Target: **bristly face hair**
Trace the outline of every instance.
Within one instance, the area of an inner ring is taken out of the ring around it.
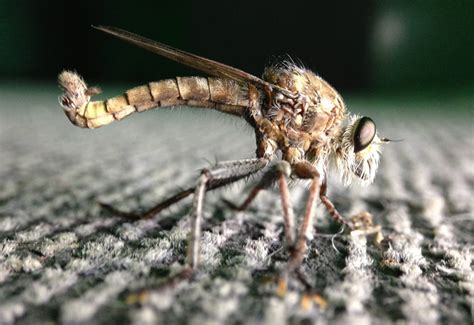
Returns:
[[[333,158],[342,179],[345,185],[349,185],[355,183],[362,185],[368,185],[372,183],[375,177],[376,172],[378,168],[381,150],[381,143],[386,142],[379,138],[376,131],[375,124],[370,118],[357,115],[350,115],[348,124],[343,129],[341,133],[336,139],[334,145]]]
[[[348,120],[347,125],[341,127],[340,131],[336,133],[334,138],[328,146],[328,151],[321,151],[318,157],[313,162],[321,176],[325,178],[327,174],[328,164],[330,159],[334,160],[342,180],[346,186],[350,185],[354,183],[364,186],[371,184],[375,177],[378,168],[381,150],[381,144],[389,141],[386,139],[380,139],[377,134],[375,124],[370,118],[357,115],[352,115],[345,114],[341,124]],[[293,76],[299,76],[311,83],[312,76],[315,76],[313,72],[305,68],[302,63],[296,63],[288,54],[283,57],[276,57],[272,58],[271,64],[266,67],[263,77],[266,80],[271,80],[272,76],[276,72],[280,74],[289,72]],[[268,112],[270,117],[278,113],[279,108],[275,106],[275,110]],[[324,102],[325,98],[320,99]],[[287,120],[285,124],[289,124]]]

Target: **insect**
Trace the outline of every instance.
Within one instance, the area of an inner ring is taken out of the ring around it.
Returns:
[[[133,113],[146,111],[150,109],[177,106],[195,107],[212,109],[242,118],[255,130],[256,158],[221,162],[212,167],[202,170],[196,184],[174,195],[142,214],[124,214],[104,204],[106,208],[129,218],[149,218],[182,199],[193,194],[192,226],[189,237],[186,274],[190,274],[198,268],[203,203],[206,192],[238,181],[263,170],[261,179],[239,206],[228,202],[235,209],[243,210],[252,202],[260,191],[276,184],[280,194],[284,224],[284,235],[290,255],[285,274],[297,271],[300,267],[307,250],[307,243],[311,238],[316,205],[319,198],[331,216],[338,222],[351,227],[352,225],[341,216],[326,195],[329,162],[333,160],[345,183],[356,181],[366,185],[372,182],[378,168],[381,146],[391,140],[378,136],[374,121],[368,117],[349,114],[340,94],[323,79],[311,71],[292,62],[285,61],[265,67],[262,79],[237,69],[169,46],[117,28],[101,26],[95,28],[153,52],[206,73],[210,77],[179,77],[153,82],[128,90],[125,94],[102,101],[90,101],[91,97],[101,91],[96,88],[89,88],[76,72],[64,71],[59,74],[58,81],[64,92],[58,100],[72,123],[83,128],[97,128],[122,119]],[[303,218],[297,230],[287,182],[291,179],[305,179],[310,181],[309,193]]]

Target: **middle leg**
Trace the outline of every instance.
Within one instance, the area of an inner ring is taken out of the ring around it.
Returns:
[[[309,163],[305,162],[301,162],[293,165],[293,174],[301,179],[311,179],[312,181],[305,211],[304,217],[300,226],[298,235],[294,244],[290,251],[290,258],[286,268],[279,280],[277,292],[281,296],[286,295],[287,289],[288,277],[290,273],[296,275],[301,284],[305,287],[307,291],[311,291],[311,286],[307,280],[305,274],[300,268],[305,255],[307,251],[307,242],[312,236],[314,212],[315,211],[318,194],[320,186],[319,182],[320,178],[316,168]]]
[[[287,180],[291,173],[291,167],[287,161],[279,161],[266,172],[258,183],[251,191],[247,197],[241,205],[235,205],[231,202],[225,200],[226,204],[235,210],[242,211],[246,209],[252,202],[260,191],[265,189],[277,182],[279,187],[284,221],[284,228],[286,243],[290,248],[294,245],[295,235],[294,214],[289,192]]]

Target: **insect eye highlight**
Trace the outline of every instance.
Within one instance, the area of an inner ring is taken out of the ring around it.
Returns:
[[[374,138],[376,134],[376,126],[374,121],[368,117],[362,117],[359,121],[355,129],[353,137],[354,148],[354,152],[356,153],[364,149],[370,145]]]

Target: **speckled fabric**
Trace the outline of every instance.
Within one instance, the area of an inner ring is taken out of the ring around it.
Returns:
[[[385,239],[380,245],[364,237],[346,233],[334,237],[340,228],[331,222],[322,206],[318,206],[315,235],[304,263],[309,279],[322,299],[308,302],[301,287],[293,286],[284,297],[278,296],[274,277],[284,266],[288,256],[282,247],[283,225],[277,191],[268,190],[260,195],[247,212],[232,212],[222,202],[222,197],[239,203],[256,179],[210,193],[206,198],[201,260],[202,266],[193,281],[163,290],[157,289],[164,279],[180,270],[184,262],[191,201],[187,199],[152,219],[133,222],[121,219],[99,208],[97,200],[107,202],[127,211],[144,209],[195,181],[200,169],[217,161],[253,157],[255,145],[252,130],[238,119],[203,110],[179,109],[143,113],[98,130],[80,130],[69,123],[57,103],[55,89],[1,87],[0,92],[0,323],[37,324],[41,322],[80,323],[163,323],[218,324],[224,323],[275,324],[307,322],[346,324],[362,324],[396,322],[412,324],[471,323],[474,303],[473,240],[474,135],[472,111],[457,112],[458,107],[472,105],[473,100],[452,99],[445,102],[367,102],[360,100],[348,101],[351,110],[372,116],[383,136],[405,140],[386,146],[375,183],[367,188],[345,188],[333,174],[330,180],[329,196],[345,218],[365,210],[374,214],[374,222],[382,226]],[[302,216],[308,187],[302,183],[294,185],[291,192],[297,216]],[[146,295],[136,296],[143,288],[149,288]]]

